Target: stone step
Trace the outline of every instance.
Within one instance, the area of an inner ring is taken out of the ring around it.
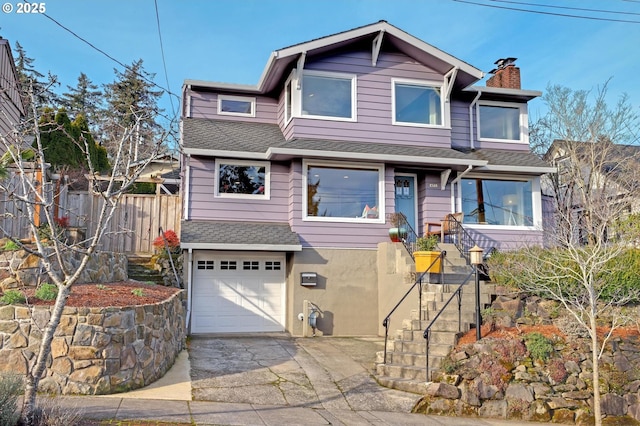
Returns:
[[[436,322],[431,326],[431,330],[443,332],[458,332],[466,326],[465,322],[458,323],[457,311],[455,318],[443,318],[441,315]],[[398,330],[403,333],[408,332],[421,332],[425,330],[428,325],[432,322],[429,318],[424,320],[404,320],[402,330]]]
[[[458,327],[456,323],[454,330],[439,330],[432,328],[430,331],[430,343],[445,344],[455,345],[459,334]],[[415,342],[424,341],[424,330],[416,330],[414,331],[404,330],[395,336],[396,340],[411,341]]]
[[[394,377],[384,376],[377,376],[376,378],[379,383],[383,386],[393,389],[399,390],[416,394],[420,395],[424,395],[426,393],[427,385],[427,381],[420,381],[408,379],[403,379]]]
[[[150,257],[146,256],[130,256],[127,269],[129,279],[144,282],[149,282],[160,285],[165,285],[164,280],[161,274],[156,270],[153,267],[150,263]]]
[[[398,340],[394,341],[393,352],[398,353],[403,353],[426,354],[426,340],[422,338],[422,341],[410,341]],[[431,342],[429,346],[429,351],[430,355],[447,356],[453,346],[452,344],[436,343]]]

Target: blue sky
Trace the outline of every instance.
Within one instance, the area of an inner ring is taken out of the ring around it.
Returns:
[[[609,79],[609,100],[613,103],[626,91],[636,112],[640,114],[640,0],[468,0],[498,7],[488,7],[451,0],[157,0],[158,11],[168,78],[168,85],[162,61],[154,0],[50,0],[44,2],[47,15],[122,63],[129,64],[142,57],[146,70],[156,74],[155,82],[179,95],[184,79],[192,79],[247,84],[257,83],[270,53],[276,49],[375,22],[382,19],[436,47],[486,72],[492,69],[494,61],[503,57],[518,57],[517,65],[521,68],[523,88],[543,91],[550,82],[576,89],[594,89]],[[10,41],[12,48],[18,40],[40,71],[58,75],[63,92],[68,84],[74,87],[81,71],[95,83],[102,84],[114,81],[114,69],[122,67],[40,14],[16,14],[17,0],[8,0],[13,7],[12,13],[0,13],[0,36]],[[508,10],[503,7],[540,10],[546,12],[635,21],[636,23],[611,22],[593,19],[580,19]],[[626,12],[621,14],[528,6],[521,3]],[[166,94],[160,103],[170,117],[174,109],[179,114],[179,102],[176,97],[172,107]],[[541,101],[533,101],[529,116],[534,119],[544,111]]]

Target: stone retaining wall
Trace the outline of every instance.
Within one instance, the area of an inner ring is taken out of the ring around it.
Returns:
[[[0,251],[0,291],[21,286],[35,286],[41,282],[50,282],[49,278],[40,265],[40,261],[38,257],[23,250],[14,251]],[[109,252],[101,252],[93,254],[85,269],[79,278],[78,283],[101,283],[122,281],[127,279],[127,270],[128,262],[125,254]],[[81,254],[68,251],[64,254],[70,270],[75,270],[81,261]],[[54,269],[59,269],[58,265],[54,263]]]
[[[52,351],[47,364],[48,368],[40,383],[40,391],[58,394],[111,394],[143,387],[162,377],[173,364],[178,353],[184,348],[186,335],[183,290],[166,300],[157,304],[114,308],[84,308],[66,307],[52,343]],[[35,361],[44,328],[51,315],[52,307],[38,306],[27,307],[8,305],[0,308],[0,373],[25,374]]]

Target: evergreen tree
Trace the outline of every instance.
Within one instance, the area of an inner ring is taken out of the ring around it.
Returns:
[[[26,107],[26,120],[33,119],[33,113],[31,109],[31,99],[29,93],[32,89],[36,99],[36,104],[43,107],[49,107],[54,106],[57,101],[57,95],[50,89],[56,82],[58,77],[49,73],[47,77],[43,74],[35,69],[33,65],[34,59],[27,56],[23,47],[16,41],[15,46],[16,58],[15,63],[19,81],[21,93]]]
[[[100,121],[100,110],[103,99],[103,95],[98,85],[94,84],[85,74],[81,72],[75,87],[67,86],[69,91],[62,94],[61,101],[61,105],[66,108],[70,115],[77,117],[82,114],[88,123],[88,127],[95,131],[99,129]]]
[[[49,108],[45,110],[40,122],[41,141],[46,162],[58,169],[64,166],[74,169],[88,170],[88,166],[85,153],[86,149],[85,141],[89,148],[89,157],[95,171],[106,171],[109,167],[105,149],[96,144],[89,130],[86,120],[83,115],[79,115],[72,122],[65,110],[60,108],[57,112]]]
[[[116,79],[113,83],[105,85],[105,100],[107,108],[104,112],[106,117],[105,130],[108,139],[104,142],[110,155],[114,155],[109,141],[115,141],[119,140],[125,129],[133,126],[138,122],[133,136],[135,140],[131,141],[132,149],[135,153],[135,159],[142,158],[153,150],[154,146],[162,127],[157,121],[158,115],[163,111],[158,108],[158,102],[163,93],[161,90],[154,90],[155,85],[151,82],[155,75],[147,72],[143,69],[143,60],[135,61],[122,73],[115,69]]]

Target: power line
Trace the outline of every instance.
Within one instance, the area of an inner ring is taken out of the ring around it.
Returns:
[[[549,5],[533,3],[522,2],[510,0],[488,0],[493,2],[514,4],[519,5],[532,6],[550,8],[581,11],[594,12],[614,14],[629,15],[636,15],[640,16],[640,13],[618,11],[614,11],[601,9],[594,9],[574,7],[565,6]]]
[[[56,20],[44,12],[41,16],[44,16],[53,22],[61,28],[68,32],[78,39],[125,69],[135,73],[137,75],[142,79],[154,86],[166,92],[170,97],[175,96],[178,100],[180,97],[172,92],[167,88],[161,86],[152,80],[151,80],[142,74],[135,71],[129,66],[123,63],[103,50],[97,47],[90,42]],[[170,124],[176,121],[177,115],[174,110],[172,111],[174,115],[173,119],[158,112],[156,113],[161,116],[170,121]]]
[[[157,0],[154,0],[155,9],[159,40],[161,52],[162,61],[164,70],[166,83],[168,88],[170,86],[168,76],[166,63],[161,32],[159,15],[158,8]],[[173,114],[176,115],[176,111],[173,103],[173,99],[170,95],[169,98]]]
[[[499,9],[509,10],[539,14],[572,18],[589,19],[589,20],[604,21],[626,23],[640,24],[640,21],[629,20],[625,20],[609,18],[587,16],[567,14],[533,10],[529,9],[518,8],[480,3],[474,1],[466,0],[452,0],[452,1],[469,4]]]

